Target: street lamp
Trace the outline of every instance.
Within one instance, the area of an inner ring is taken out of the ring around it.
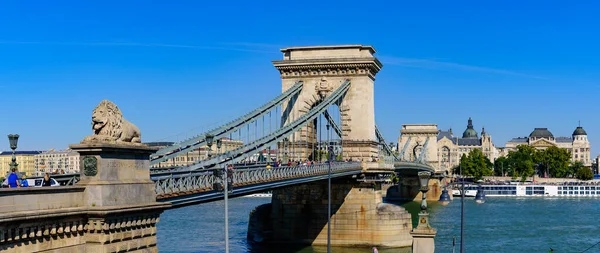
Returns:
[[[331,252],[330,243],[330,235],[331,229],[330,231],[331,215],[331,164],[333,160],[334,155],[332,146],[329,146],[328,149],[328,212],[327,235],[327,252],[329,253]]]
[[[15,150],[17,149],[18,140],[19,136],[18,134],[9,134],[8,136],[10,147],[12,150],[12,161],[10,165],[11,172],[13,169],[17,169],[18,165],[16,162]]]
[[[426,198],[426,194],[429,189],[428,188],[428,183],[431,176],[431,172],[419,172],[418,174],[420,185],[420,190],[422,193],[422,201],[420,206],[421,210],[418,215],[419,217],[419,223],[416,229],[431,229],[428,220],[427,203]]]
[[[226,173],[223,173],[224,177],[224,198],[225,218],[225,253],[229,253],[229,243],[228,222],[228,200],[229,182],[229,174],[230,172],[227,164],[224,167],[224,172]],[[217,141],[217,145],[220,146],[220,141]],[[232,166],[234,165],[230,165],[228,166]]]
[[[217,139],[216,143],[219,155],[221,153],[222,141],[221,137],[220,139]]]
[[[478,182],[478,189],[475,198],[476,203],[481,203],[479,204],[485,203],[485,193],[481,184],[482,181],[480,179]]]
[[[450,201],[450,197],[448,193],[447,186],[447,180],[445,176],[443,180],[444,181],[444,185],[442,193],[440,196],[439,201],[443,206],[448,205]]]
[[[206,136],[205,136],[208,148],[207,155],[209,159],[211,156],[211,148],[213,143],[214,135],[210,134],[206,134]]]

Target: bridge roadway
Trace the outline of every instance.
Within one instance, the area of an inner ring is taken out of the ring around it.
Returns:
[[[195,171],[155,174],[150,177],[155,181],[155,190],[157,194],[157,201],[162,202],[170,202],[175,207],[218,200],[224,198],[224,194],[222,190],[223,177],[218,171],[212,170],[205,171]],[[326,162],[313,165],[288,166],[274,167],[269,170],[265,168],[234,170],[231,177],[233,189],[229,194],[233,197],[271,190],[276,188],[327,179],[329,166]],[[336,178],[356,175],[362,173],[361,163],[357,162],[333,162],[331,166],[331,177]]]
[[[222,170],[209,169],[211,170],[203,170],[154,173],[150,175],[155,184],[155,190],[158,202],[171,202],[174,208],[182,206],[219,200],[224,198],[223,188],[223,174]],[[254,164],[233,169],[232,182],[229,196],[235,197],[272,190],[276,188],[328,179],[328,166],[326,162],[308,166],[304,165],[272,167],[269,171],[264,164]],[[331,168],[331,177],[335,178],[353,176],[361,174],[376,174],[394,171],[401,176],[416,176],[418,171],[428,171],[433,172],[433,168],[424,164],[411,162],[394,162],[394,169],[378,169],[363,171],[362,167],[360,162],[333,162]],[[78,180],[79,174],[52,175],[52,177],[63,185],[71,185]]]

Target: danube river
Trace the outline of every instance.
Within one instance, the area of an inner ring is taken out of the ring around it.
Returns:
[[[600,199],[589,198],[517,198],[488,197],[486,204],[476,204],[472,198],[465,199],[465,252],[549,252],[551,247],[556,252],[600,252],[600,245],[593,246],[600,242],[600,220],[596,217],[600,212]],[[162,214],[158,227],[158,246],[160,252],[224,252],[224,201],[219,201],[166,211]],[[263,248],[254,248],[246,242],[248,215],[255,206],[270,202],[270,198],[236,198],[229,201],[229,218],[230,252],[276,252],[281,253],[290,252],[326,252],[326,248],[316,248],[310,247],[287,249],[280,246],[275,249]],[[455,250],[459,253],[460,245],[460,199],[456,199],[447,206],[430,203],[431,223],[438,231],[436,238],[436,252],[452,252],[454,236],[456,241]],[[369,249],[345,248],[333,248],[333,252],[346,253],[373,252]],[[413,213],[418,211],[418,202],[402,205]],[[403,252],[410,252],[410,249],[399,250],[395,249],[386,250],[380,249],[380,253]]]

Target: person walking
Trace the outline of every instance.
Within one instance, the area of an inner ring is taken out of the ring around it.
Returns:
[[[17,169],[13,167],[12,172],[8,177],[8,184],[10,188],[16,188],[20,187],[20,184],[17,173]]]
[[[45,173],[42,184],[43,187],[47,186],[51,186],[52,185],[51,180],[51,179],[48,173]]]

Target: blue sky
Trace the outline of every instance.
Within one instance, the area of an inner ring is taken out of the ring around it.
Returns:
[[[0,128],[0,134],[20,133],[20,150],[64,148],[90,134],[90,117],[92,109],[103,99],[113,100],[128,118],[142,129],[144,141],[156,141],[181,133],[172,139],[182,138],[243,114],[267,101],[281,92],[279,76],[270,61],[283,58],[278,48],[303,45],[372,44],[384,66],[376,79],[376,122],[388,141],[396,141],[402,123],[437,123],[440,129],[452,127],[455,133],[462,133],[470,116],[478,132],[484,125],[498,147],[513,137],[526,136],[536,127],[547,127],[557,136],[570,136],[580,120],[592,143],[592,157],[600,153],[600,119],[597,112],[600,87],[600,40],[598,11],[600,4],[593,1],[498,1],[490,4],[483,1],[396,1],[300,1],[161,1],[11,1],[3,1],[0,5],[0,98],[4,108]]]

